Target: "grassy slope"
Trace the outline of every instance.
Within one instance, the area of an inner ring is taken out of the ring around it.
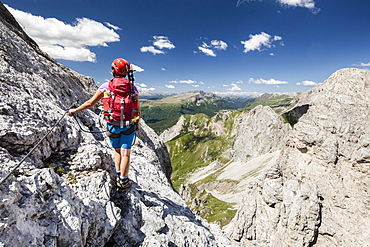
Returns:
[[[226,109],[235,109],[245,104],[245,100],[233,98],[222,98],[215,96],[201,95],[197,92],[190,92],[167,97],[155,100],[150,100],[144,99],[140,100],[142,116],[145,121],[156,133],[160,134],[165,130],[176,124],[178,118],[182,115],[189,114],[194,115],[198,113],[203,113],[210,117],[214,116],[218,111]]]
[[[180,185],[186,182],[187,177],[196,169],[206,166],[215,161],[221,164],[225,164],[228,160],[220,156],[225,150],[230,148],[232,144],[232,139],[228,136],[217,136],[209,130],[209,124],[214,120],[203,114],[197,114],[195,115],[185,115],[186,123],[184,129],[183,135],[176,139],[167,143],[170,152],[173,171],[171,178],[175,189],[179,190]],[[199,206],[191,209],[202,217],[211,222],[219,222],[222,226],[228,223],[234,216],[236,212],[231,204],[222,201],[204,191],[198,192],[196,185],[190,185],[195,194],[192,196],[203,201],[201,209]],[[231,119],[224,122],[224,127],[230,131],[234,122]],[[196,131],[188,131],[191,126],[192,130],[195,126]],[[187,203],[190,207],[191,202]]]
[[[176,123],[179,116],[184,115],[186,120],[183,130],[179,137],[167,143],[170,152],[173,171],[171,179],[175,189],[179,190],[181,184],[185,183],[190,174],[199,168],[207,166],[213,162],[217,162],[221,167],[229,161],[227,158],[221,156],[224,151],[231,148],[233,138],[231,135],[231,131],[234,126],[234,118],[238,116],[242,111],[252,109],[258,105],[269,105],[279,112],[292,102],[294,98],[290,96],[265,94],[259,98],[250,100],[244,105],[245,107],[230,114],[223,123],[223,128],[227,134],[223,136],[218,136],[213,133],[209,127],[212,122],[218,121],[218,117],[211,118],[219,108],[230,109],[230,107],[222,104],[216,104],[217,107],[209,103],[201,104],[190,103],[186,101],[189,95],[172,98],[169,97],[155,102],[151,101],[145,102],[144,107],[144,114],[148,113],[146,122],[159,133],[165,129],[170,127]],[[222,226],[227,224],[234,216],[236,212],[231,204],[221,201],[205,191],[199,191],[198,189],[203,184],[211,183],[216,181],[217,174],[213,173],[191,186],[193,193],[193,197],[203,201],[202,205],[191,209],[210,222],[219,222]],[[233,183],[236,181],[222,181]],[[188,202],[189,207],[192,202]]]

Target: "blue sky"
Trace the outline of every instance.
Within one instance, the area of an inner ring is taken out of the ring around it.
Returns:
[[[60,62],[82,74],[93,77],[98,85],[111,78],[110,65],[115,58],[121,57],[126,59],[134,65],[137,70],[135,74],[136,84],[142,92],[162,92],[177,93],[195,90],[201,90],[223,94],[248,94],[254,92],[293,92],[304,91],[325,80],[336,70],[347,67],[355,67],[365,69],[370,68],[370,1],[366,0],[188,0],[67,0],[60,1],[41,0],[2,0],[27,32],[40,46],[45,51]]]

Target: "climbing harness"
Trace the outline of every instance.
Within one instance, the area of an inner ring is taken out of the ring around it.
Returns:
[[[76,115],[74,114],[73,113],[73,117],[75,121],[79,127],[81,131],[88,133],[106,133],[108,137],[113,138],[117,138],[122,134],[126,135],[130,135],[131,134],[137,130],[137,122],[133,122],[135,123],[131,125],[129,126],[131,127],[126,130],[116,134],[117,133],[112,133],[111,131],[113,128],[113,124],[110,130],[100,131],[94,131],[84,130],[77,119]],[[99,121],[100,126],[101,124]]]

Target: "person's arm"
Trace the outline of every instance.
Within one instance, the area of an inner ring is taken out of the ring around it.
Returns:
[[[104,94],[99,90],[98,89],[94,96],[77,108],[71,109],[68,112],[69,116],[71,116],[76,113],[83,110],[88,109],[95,105],[99,100],[103,98]]]

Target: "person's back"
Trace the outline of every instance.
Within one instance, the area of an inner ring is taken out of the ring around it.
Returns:
[[[130,188],[132,184],[128,177],[130,162],[130,152],[137,130],[139,130],[140,112],[139,99],[138,95],[139,93],[134,85],[133,71],[129,63],[120,57],[112,62],[112,73],[114,78],[112,80],[101,85],[93,97],[77,108],[69,110],[69,116],[79,111],[87,109],[93,106],[101,99],[103,99],[103,108],[104,118],[107,122],[107,135],[114,150],[114,161],[117,174],[117,187],[121,192]],[[129,79],[125,79],[127,75]]]

